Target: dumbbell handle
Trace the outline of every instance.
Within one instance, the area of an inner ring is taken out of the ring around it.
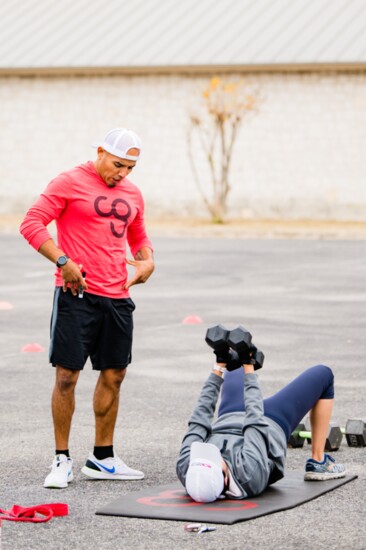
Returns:
[[[299,431],[301,432],[297,432],[296,435],[301,438],[307,439],[311,439],[312,435],[313,434],[309,431]]]
[[[301,438],[307,439],[311,439],[312,437],[312,432],[310,431],[302,431],[298,432],[293,432]],[[343,434],[347,433],[346,432],[345,428],[340,428],[341,433]]]

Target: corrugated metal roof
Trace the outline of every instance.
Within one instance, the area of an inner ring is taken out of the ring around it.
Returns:
[[[8,2],[0,0],[0,69],[110,68],[199,67],[323,64],[366,64],[366,0],[199,0],[137,0],[127,2],[123,0],[13,0]]]

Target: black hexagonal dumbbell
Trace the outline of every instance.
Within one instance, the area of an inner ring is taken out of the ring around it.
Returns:
[[[340,427],[338,423],[331,422],[326,443],[325,450],[330,451],[338,450],[342,439],[342,435],[345,435],[348,446],[353,447],[366,447],[366,422],[361,419],[349,419],[346,423],[346,428]],[[306,438],[310,444],[311,442],[310,421],[308,418],[306,424],[299,424],[291,436],[289,441],[288,446],[294,448],[302,447]]]
[[[346,436],[347,445],[351,447],[366,447],[366,422],[361,419],[352,418],[354,419],[348,419],[345,427],[340,427],[342,434]],[[340,424],[333,422],[332,425],[340,426]]]
[[[251,362],[253,365],[255,370],[262,368],[264,362],[265,356],[263,352],[259,350],[258,349],[254,344],[251,344],[250,353],[251,351]]]
[[[230,347],[238,353],[240,364],[253,364],[255,370],[262,368],[264,360],[264,355],[252,342],[252,336],[244,327],[239,326],[230,331],[227,341]]]
[[[220,324],[209,328],[206,333],[205,341],[213,350],[216,357],[216,363],[225,363],[228,371],[238,369],[241,365],[238,354],[234,350],[230,349],[227,340],[230,331]]]
[[[305,439],[311,442],[311,438],[312,436],[311,431],[305,428],[309,425],[307,420],[306,424],[300,423],[291,435],[288,443],[288,447],[295,448],[300,448],[304,446]],[[340,447],[343,435],[340,427],[331,423],[329,426],[326,440],[325,445],[325,451],[337,451]]]
[[[236,351],[241,359],[248,364],[250,363],[250,349],[252,341],[252,336],[243,326],[239,326],[234,329],[230,331],[227,340],[229,346]]]
[[[304,445],[306,437],[304,437],[303,433],[309,433],[306,430],[305,424],[301,423],[300,423],[292,433],[289,439],[288,443],[288,447],[291,448],[302,448]]]
[[[264,354],[253,345],[251,341],[251,334],[241,326],[239,326],[230,331],[220,324],[209,328],[206,333],[205,341],[213,349],[218,363],[225,363],[227,370],[231,371],[240,367],[246,361],[254,365],[254,369],[256,370],[262,367],[264,359]]]
[[[227,339],[229,332],[230,331],[220,324],[215,326],[208,328],[205,339],[206,343],[213,349],[218,363],[227,363],[230,359],[230,351]]]
[[[348,446],[353,447],[366,447],[366,422],[361,419],[350,419],[347,420],[345,429],[342,429],[342,431],[345,435]]]

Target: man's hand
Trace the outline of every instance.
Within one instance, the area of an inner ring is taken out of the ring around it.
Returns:
[[[69,284],[73,295],[77,295],[80,287],[82,287],[85,291],[88,287],[82,274],[82,265],[78,265],[69,257],[66,264],[60,268],[61,275],[64,281],[63,286],[63,290],[65,293]],[[49,239],[41,245],[38,251],[49,260],[55,264],[60,256],[65,255],[65,252],[56,246],[52,239]]]
[[[78,294],[80,286],[85,290],[88,288],[85,279],[82,275],[82,266],[75,263],[69,258],[67,262],[64,266],[60,268],[61,275],[64,281],[63,286],[63,291],[66,292],[69,285],[71,291],[74,296]]]
[[[127,291],[132,285],[138,284],[145,283],[153,272],[155,267],[153,258],[151,257],[146,259],[132,260],[126,259],[126,263],[134,267],[136,271],[133,277],[126,282],[123,288]]]

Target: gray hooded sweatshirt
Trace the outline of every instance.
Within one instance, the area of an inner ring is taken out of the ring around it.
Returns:
[[[245,374],[244,380],[245,406],[247,411],[229,413],[222,415],[212,424],[221,386],[224,380],[212,372],[204,385],[193,413],[188,424],[188,430],[183,439],[176,467],[177,474],[180,481],[185,487],[185,478],[189,466],[191,445],[194,441],[210,443],[218,447],[224,460],[228,464],[232,480],[237,489],[229,494],[231,498],[241,499],[258,495],[264,491],[268,485],[273,484],[284,476],[284,470],[287,446],[286,436],[281,427],[273,420],[263,415],[263,400],[256,373]]]

